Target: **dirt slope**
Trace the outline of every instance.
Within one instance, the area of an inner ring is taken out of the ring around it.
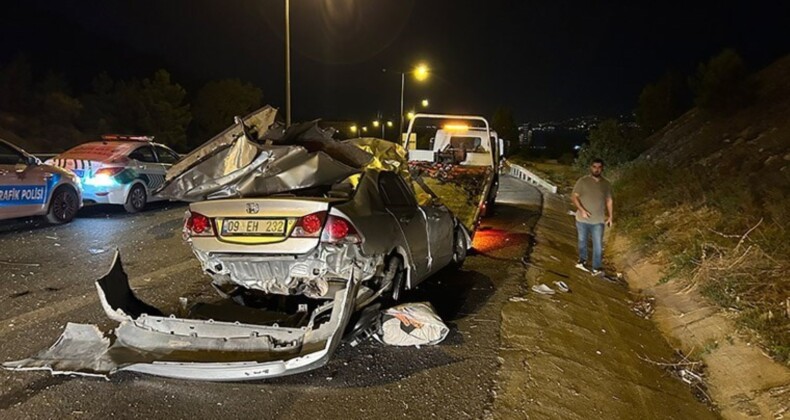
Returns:
[[[673,166],[699,164],[720,175],[723,179],[746,176],[749,182],[760,188],[778,183],[787,186],[790,167],[790,109],[790,54],[754,75],[757,91],[752,103],[731,115],[717,117],[694,108],[652,136],[647,142],[654,145],[642,155],[642,159],[668,163]]]
[[[790,249],[787,239],[790,202],[786,196],[790,188],[790,55],[753,75],[756,90],[753,100],[731,115],[717,115],[694,108],[648,139],[652,147],[619,174],[615,192],[617,240],[608,245],[607,258],[625,273],[631,289],[655,297],[654,320],[673,345],[707,364],[706,375],[711,396],[725,418],[781,418],[790,412]]]

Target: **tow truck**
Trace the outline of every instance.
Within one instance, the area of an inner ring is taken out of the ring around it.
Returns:
[[[503,142],[484,117],[480,116],[441,114],[416,114],[410,121],[402,144],[407,151],[411,175],[420,188],[432,198],[436,199],[449,208],[463,224],[472,238],[483,217],[492,212],[499,185],[499,166],[503,151]],[[419,148],[415,128],[420,121],[427,121],[425,128],[436,129],[435,133],[428,143],[428,148]],[[432,125],[437,121],[442,125]]]

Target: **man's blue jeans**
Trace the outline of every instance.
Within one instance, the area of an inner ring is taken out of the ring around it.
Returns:
[[[596,270],[601,270],[602,266],[603,239],[604,229],[604,224],[590,224],[577,221],[576,223],[578,236],[579,261],[588,261],[588,250],[587,246],[588,242],[588,237],[591,236],[593,248],[592,268]]]

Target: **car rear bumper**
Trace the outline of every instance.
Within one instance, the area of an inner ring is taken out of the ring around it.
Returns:
[[[119,185],[111,187],[100,187],[83,184],[83,201],[100,204],[125,204],[127,195],[130,185]]]
[[[359,284],[350,279],[346,282],[346,286],[335,293],[334,297],[314,310],[307,325],[299,328],[278,327],[276,323],[269,325],[182,318],[167,315],[134,297],[117,253],[111,271],[96,282],[101,304],[109,318],[120,323],[112,335],[114,342],[94,325],[69,323],[55,344],[29,359],[3,363],[3,367],[10,370],[48,370],[55,374],[75,374],[85,376],[108,376],[117,371],[131,371],[172,378],[214,381],[252,380],[298,373],[321,367],[327,362],[341,341],[343,333],[354,310]]]

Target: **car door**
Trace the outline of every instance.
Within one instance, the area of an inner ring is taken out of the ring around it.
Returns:
[[[153,145],[157,156],[158,164],[158,171],[156,174],[156,187],[152,188],[153,189],[157,188],[163,184],[167,171],[180,159],[179,155],[170,149],[161,145]],[[158,199],[155,195],[152,199]]]
[[[47,186],[48,177],[53,176],[42,169],[41,165],[31,164],[30,157],[13,147],[0,141],[0,219],[19,217],[42,214],[46,209],[48,193]]]
[[[161,166],[158,161],[153,146],[146,144],[135,149],[129,154],[129,158],[134,161],[140,179],[145,183],[150,195],[151,191],[161,186],[164,181],[164,174]]]
[[[430,274],[432,263],[432,257],[430,251],[427,222],[424,211],[418,206],[413,194],[399,175],[391,172],[382,172],[379,177],[379,187],[382,199],[388,212],[395,218],[401,229],[406,240],[413,270],[410,287],[415,285]]]

